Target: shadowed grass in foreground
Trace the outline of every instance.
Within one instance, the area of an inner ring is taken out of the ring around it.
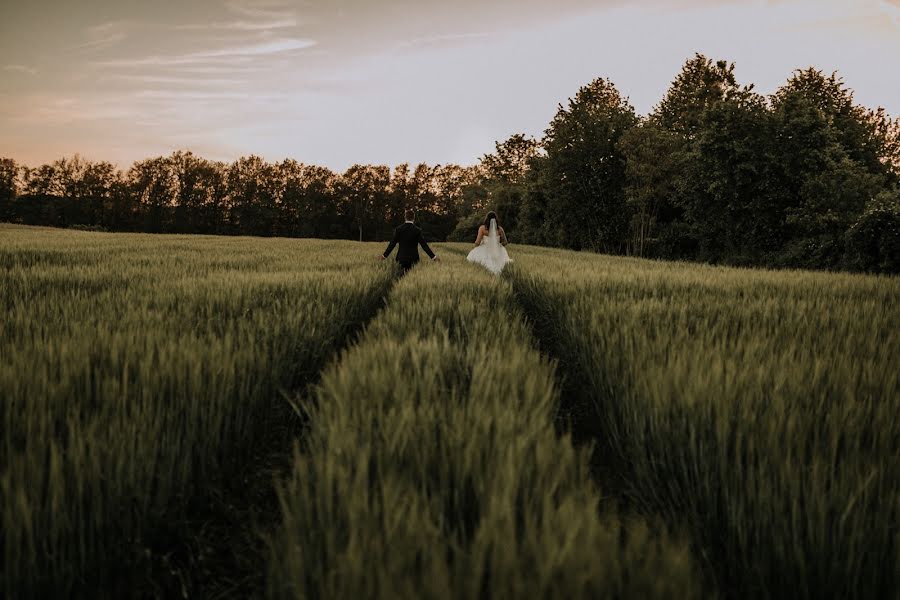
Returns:
[[[368,327],[361,341],[325,372],[315,402],[303,404],[310,417],[310,433],[295,454],[293,472],[280,489],[283,523],[271,540],[269,593],[277,598],[499,598],[690,597],[698,593],[687,547],[639,521],[622,522],[601,499],[590,480],[586,452],[575,450],[568,437],[558,437],[552,422],[558,399],[553,368],[535,350],[507,284],[458,258],[445,255],[444,263],[421,265],[403,279],[389,297],[387,307]]]
[[[900,508],[900,310],[900,279],[801,272],[768,272],[642,261],[537,249],[520,249],[509,276],[544,350],[559,359],[567,383],[565,411],[579,433],[597,441],[599,466],[631,502],[674,523],[687,524],[725,595],[746,597],[847,598],[895,598],[900,584],[898,556]]]
[[[287,409],[282,392],[307,385],[351,333],[376,311],[393,279],[393,269],[371,265],[372,247],[352,243],[187,236],[110,235],[2,226],[0,304],[5,308],[0,337],[2,407],[0,447],[0,500],[3,546],[2,589],[6,597],[134,594],[161,570],[175,579],[198,577],[198,572],[173,572],[169,554],[186,540],[188,517],[202,517],[219,485],[238,473],[249,455],[268,445]],[[172,582],[149,582],[166,588]]]

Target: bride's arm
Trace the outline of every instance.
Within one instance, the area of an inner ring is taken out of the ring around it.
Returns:
[[[476,247],[480,245],[483,239],[484,235],[484,225],[480,226],[478,232],[477,237],[474,244]]]
[[[499,228],[499,236],[501,245],[505,247],[506,246],[508,245],[508,241],[506,237],[505,232],[503,228]]]

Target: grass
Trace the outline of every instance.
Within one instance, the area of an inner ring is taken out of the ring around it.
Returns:
[[[446,255],[443,264],[418,266],[394,288],[384,311],[368,327],[360,342],[327,369],[314,399],[300,405],[309,416],[310,432],[296,451],[292,473],[280,488],[283,522],[271,539],[269,593],[274,598],[491,598],[692,597],[699,592],[687,546],[640,520],[623,522],[590,481],[586,451],[575,449],[567,436],[558,436],[552,423],[558,400],[554,369],[536,350],[507,284],[457,257]]]
[[[309,384],[350,333],[377,310],[393,279],[393,269],[365,264],[374,249],[349,243],[182,236],[114,235],[3,227],[0,255],[4,317],[0,338],[2,409],[0,455],[0,503],[3,531],[3,589],[7,597],[79,594],[94,590],[130,589],[155,570],[188,534],[186,523],[197,511],[202,515],[214,491],[240,469],[247,457],[268,443],[287,407],[283,394]]]
[[[523,250],[508,274],[545,350],[559,359],[566,381],[567,415],[580,435],[597,441],[599,469],[629,500],[647,512],[687,526],[718,587],[726,596],[821,598],[897,598],[900,576],[898,557],[900,501],[900,377],[897,354],[900,347],[900,279],[801,272],[772,272],[633,260],[541,250]]]
[[[332,241],[114,234],[0,226],[0,419],[0,596],[11,597],[222,596],[424,598],[741,597],[898,598],[900,551],[900,279],[804,272],[728,269],[518,247],[502,280],[463,260],[470,244],[443,244],[440,263],[424,263],[396,283],[396,269],[373,259],[383,246]]]

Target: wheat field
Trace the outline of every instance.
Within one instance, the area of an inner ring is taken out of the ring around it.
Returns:
[[[898,556],[900,505],[900,282],[897,278],[789,271],[777,272],[621,259],[541,250],[524,253],[507,275],[545,350],[561,360],[567,382],[566,415],[582,435],[598,442],[597,466],[625,497],[643,510],[685,525],[695,541],[695,552],[714,575],[717,589],[726,596],[816,598],[895,597],[900,583]]]
[[[897,597],[900,584],[900,426],[896,417],[900,408],[900,280],[886,277],[716,268],[512,246],[513,263],[499,280],[464,260],[466,245],[438,245],[442,262],[423,264],[401,279],[392,264],[375,261],[381,245],[335,241],[91,233],[0,225],[3,321],[0,338],[2,587],[5,597],[228,596],[229,585],[189,576],[197,560],[178,563],[173,547],[199,552],[198,532],[218,519],[208,505],[235,488],[235,474],[254,470],[256,454],[277,455],[280,469],[251,481],[273,496],[271,520],[255,525],[244,565],[259,577],[229,595],[286,598],[484,598]]]

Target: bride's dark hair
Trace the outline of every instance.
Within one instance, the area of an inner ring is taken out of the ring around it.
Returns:
[[[490,223],[491,219],[497,220],[497,225],[499,229],[500,224],[496,214],[494,211],[490,211],[487,215],[483,224],[488,230],[490,227]]]

